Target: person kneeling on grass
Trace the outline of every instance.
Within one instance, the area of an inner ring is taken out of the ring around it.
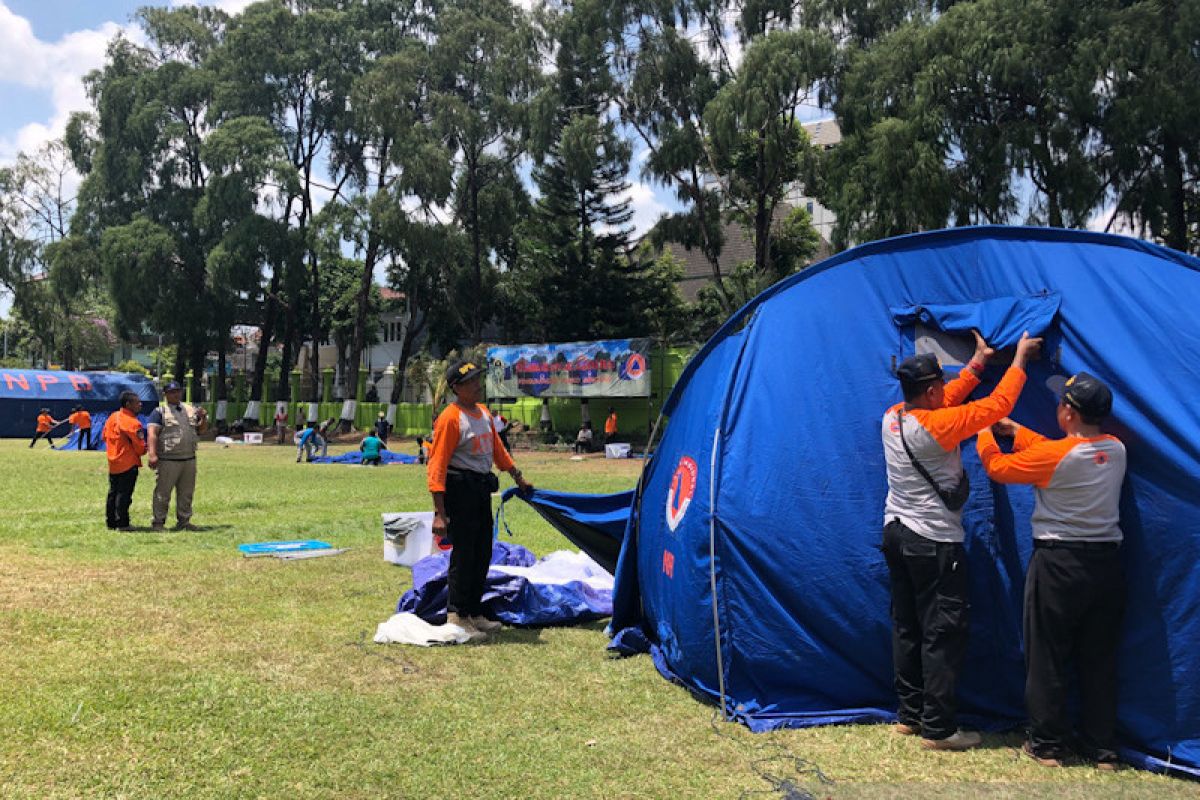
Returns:
[[[482,599],[492,551],[492,517],[491,494],[499,488],[498,478],[490,471],[493,464],[509,473],[518,487],[526,493],[534,488],[524,478],[500,440],[491,416],[480,402],[483,393],[482,376],[486,367],[467,361],[458,361],[446,370],[446,380],[457,399],[437,417],[427,475],[435,512],[433,530],[435,537],[449,537],[453,544],[448,571],[448,623],[462,627],[473,641],[486,638],[486,633],[499,630],[500,623],[487,619],[483,613]]]
[[[362,441],[360,445],[360,450],[362,454],[361,464],[366,465],[377,466],[381,464],[381,451],[387,449],[383,441],[377,436],[373,434],[368,434]]]

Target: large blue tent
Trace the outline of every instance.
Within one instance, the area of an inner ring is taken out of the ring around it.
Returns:
[[[36,418],[41,408],[48,408],[56,419],[65,419],[78,404],[94,415],[106,415],[118,407],[120,393],[126,390],[135,391],[147,406],[158,404],[158,395],[153,383],[142,375],[102,372],[74,372],[54,370],[34,370],[0,369],[0,437],[31,437],[35,428]],[[54,432],[65,438],[70,428],[64,424]],[[99,437],[99,421],[95,421],[94,438]]]
[[[736,313],[695,356],[663,407],[668,423],[634,497],[617,570],[613,644],[649,647],[660,670],[753,729],[894,719],[886,566],[879,550],[886,483],[880,435],[880,417],[900,396],[893,367],[915,351],[936,351],[951,371],[971,352],[969,329],[978,328],[996,346],[1012,346],[1024,330],[1045,335],[1044,357],[1033,365],[1013,418],[1048,435],[1058,436],[1048,377],[1085,369],[1107,381],[1116,397],[1109,429],[1126,443],[1130,465],[1121,507],[1129,597],[1120,664],[1119,734],[1126,756],[1147,767],[1169,766],[1200,775],[1200,416],[1200,327],[1194,311],[1200,296],[1200,260],[1143,241],[1082,231],[983,226],[919,234],[864,245],[838,255],[773,286]],[[991,485],[970,445],[963,450],[973,492],[964,514],[971,581],[971,642],[958,689],[963,721],[989,730],[1018,726],[1024,721],[1021,612],[1024,572],[1031,550],[1032,489]],[[989,392],[1004,367],[992,367],[975,397]],[[587,501],[580,500],[576,521],[588,524]],[[572,503],[558,496],[557,514]]]

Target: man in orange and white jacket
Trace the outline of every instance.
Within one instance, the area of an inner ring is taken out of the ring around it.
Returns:
[[[1001,483],[1032,484],[1035,488],[1035,506],[1031,522],[1034,544],[1025,585],[1024,632],[1026,663],[1026,705],[1032,726],[1023,751],[1045,766],[1060,766],[1072,733],[1066,710],[1069,659],[1074,658],[1079,672],[1081,701],[1078,747],[1081,754],[1102,769],[1115,769],[1117,762],[1113,739],[1116,720],[1117,660],[1126,589],[1119,549],[1123,536],[1119,523],[1119,497],[1126,470],[1126,450],[1116,437],[1101,433],[1099,426],[1112,409],[1112,392],[1098,379],[1082,371],[1062,384],[1056,420],[1066,437],[1052,440],[1006,419],[978,435],[977,450],[990,478]],[[1013,452],[1005,455],[999,447],[994,434],[1014,436]]]
[[[460,625],[474,641],[501,629],[501,624],[486,617],[481,603],[492,552],[492,521],[491,495],[498,487],[498,480],[491,471],[493,464],[508,473],[522,491],[532,490],[501,441],[490,413],[482,403],[484,365],[469,361],[458,361],[448,367],[445,380],[457,399],[436,418],[427,469],[427,481],[434,507],[433,531],[435,535],[448,536],[452,544],[448,573],[448,624]]]
[[[897,369],[905,401],[888,409],[881,422],[888,486],[882,545],[890,576],[894,680],[899,702],[897,732],[907,735],[921,734],[923,747],[935,750],[965,750],[981,743],[978,733],[958,730],[956,720],[956,680],[968,639],[968,581],[961,510],[970,489],[961,462],[960,443],[1010,414],[1025,383],[1025,365],[1037,352],[1042,339],[1022,336],[1011,365],[990,396],[964,405],[993,351],[976,332],[976,352],[966,368],[951,383],[945,383],[941,367],[931,353],[909,357]]]

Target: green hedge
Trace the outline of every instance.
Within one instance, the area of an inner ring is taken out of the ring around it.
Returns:
[[[594,430],[602,433],[609,406],[617,410],[621,435],[635,440],[647,438],[663,401],[677,380],[693,350],[674,348],[652,353],[651,364],[654,388],[651,398],[594,398],[589,401],[590,416]],[[430,403],[404,403],[397,406],[394,435],[415,437],[431,431],[434,409]],[[551,398],[549,404],[552,424],[555,431],[568,440],[572,440],[581,423],[581,401],[573,398]],[[535,431],[539,429],[542,405],[541,398],[523,397],[512,403],[489,402],[489,406],[511,420],[519,420],[528,428]],[[388,403],[358,403],[354,423],[357,429],[366,430],[372,427],[380,412],[387,413]],[[319,403],[318,419],[340,418],[342,402]],[[272,426],[275,410],[275,402],[264,402],[260,408],[259,421],[263,429]],[[307,415],[308,402],[288,403],[289,425],[295,422],[299,414]],[[237,420],[245,407],[245,402],[231,400],[228,405],[229,422]],[[203,403],[211,418],[215,418],[215,403]]]

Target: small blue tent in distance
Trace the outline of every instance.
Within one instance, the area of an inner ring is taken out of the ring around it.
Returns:
[[[47,408],[56,419],[65,419],[78,404],[94,416],[94,437],[98,437],[101,421],[96,415],[105,416],[118,408],[120,394],[127,390],[135,391],[146,405],[158,404],[158,395],[153,383],[146,377],[134,374],[102,372],[75,372],[52,370],[24,370],[0,368],[0,437],[32,437],[40,409]],[[69,429],[65,425],[58,429],[64,437]]]
[[[1200,775],[1200,330],[1200,260],[1143,241],[1082,231],[981,226],[906,236],[853,248],[780,282],[743,307],[697,352],[664,405],[667,426],[633,498],[617,567],[613,647],[650,650],[661,673],[725,708],[726,716],[759,731],[782,727],[894,719],[887,570],[879,549],[886,484],[879,424],[885,409],[901,399],[893,367],[913,352],[935,351],[951,372],[965,362],[973,349],[972,327],[998,347],[1013,346],[1024,330],[1046,336],[1042,359],[1033,364],[1013,418],[1054,437],[1056,399],[1044,384],[1051,375],[1087,370],[1111,385],[1116,401],[1108,428],[1127,444],[1129,465],[1121,509],[1129,600],[1123,625],[1118,732],[1127,758],[1149,768],[1169,766]],[[959,685],[960,718],[987,730],[1024,723],[1021,608],[1025,567],[1031,552],[1032,489],[990,484],[971,445],[962,450],[973,490],[964,514],[971,583],[970,644]],[[588,524],[591,499],[573,502],[559,494],[542,514]],[[975,397],[989,393],[1005,366],[992,366]]]

